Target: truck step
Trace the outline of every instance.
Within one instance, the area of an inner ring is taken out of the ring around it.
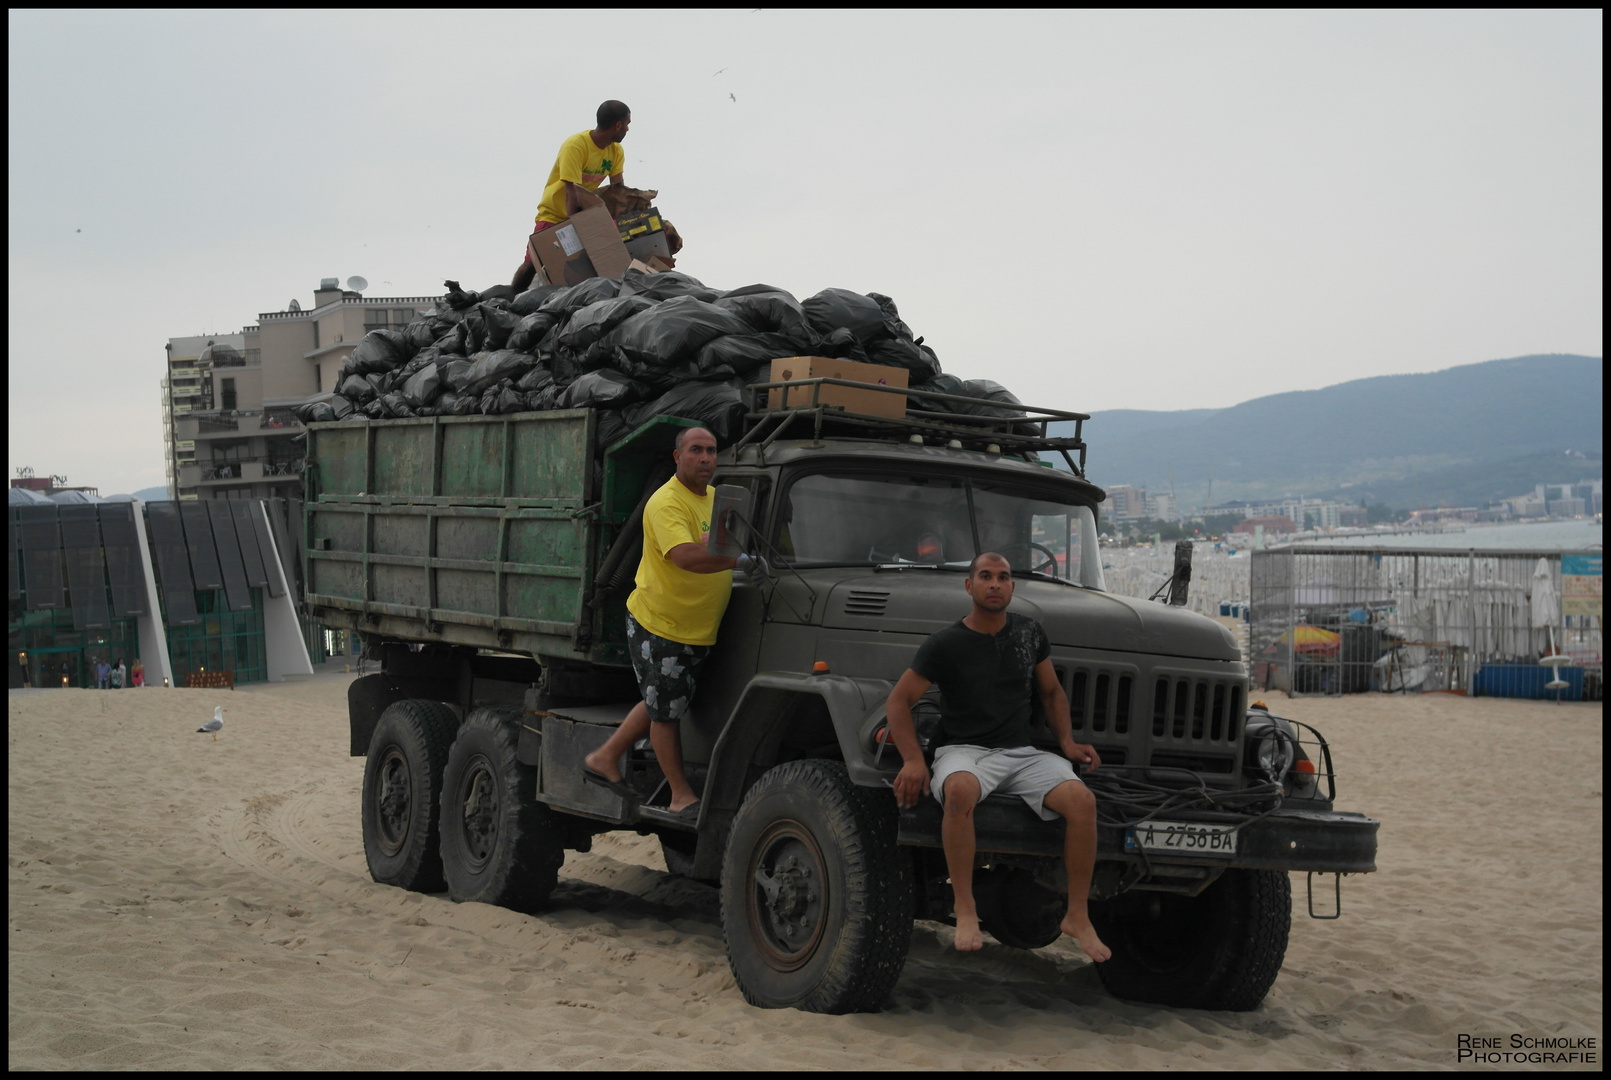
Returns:
[[[652,822],[689,832],[697,832],[697,820],[682,816],[663,807],[641,805],[636,809],[639,820]]]

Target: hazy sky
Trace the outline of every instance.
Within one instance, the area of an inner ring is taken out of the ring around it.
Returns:
[[[625,179],[660,191],[659,205],[687,240],[678,266],[719,289],[766,281],[805,297],[830,285],[889,294],[953,374],[998,379],[1030,403],[1077,410],[1218,408],[1270,393],[1537,352],[1602,353],[1602,17],[1600,12],[1240,13],[645,11],[470,13],[324,10],[288,13],[9,12],[9,461],[118,493],[164,483],[159,388],[167,337],[236,331],[296,296],[306,308],[321,276],[366,276],[370,295],[438,295],[445,277],[475,289],[510,279],[560,139],[589,127],[599,101],[619,97],[633,108]]]

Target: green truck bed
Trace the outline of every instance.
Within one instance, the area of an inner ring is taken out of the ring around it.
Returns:
[[[599,462],[594,411],[581,409],[550,412],[315,424],[308,428],[305,519],[307,600],[320,622],[407,641],[434,642],[619,666],[627,664],[619,614],[624,594],[596,612],[589,605],[597,570],[631,516],[653,463],[668,459],[674,434],[688,422],[658,417],[618,443]]]

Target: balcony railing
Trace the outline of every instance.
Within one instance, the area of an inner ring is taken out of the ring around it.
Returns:
[[[233,417],[221,417],[204,415],[195,417],[200,432],[239,431],[239,421]]]
[[[303,425],[291,409],[273,409],[264,411],[260,421],[260,427],[265,429],[274,428],[291,428],[300,429]]]

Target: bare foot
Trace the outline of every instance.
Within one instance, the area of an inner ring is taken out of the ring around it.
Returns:
[[[1073,937],[1082,950],[1095,962],[1099,963],[1108,960],[1112,954],[1110,949],[1102,942],[1088,918],[1078,920],[1073,914],[1065,916],[1060,925],[1061,934]]]
[[[622,777],[615,760],[611,757],[600,757],[601,749],[584,756],[584,764],[586,768],[612,781],[621,781]]]
[[[981,949],[983,944],[981,932],[976,914],[964,914],[959,912],[956,916],[956,922],[955,949],[959,951],[972,951]]]

